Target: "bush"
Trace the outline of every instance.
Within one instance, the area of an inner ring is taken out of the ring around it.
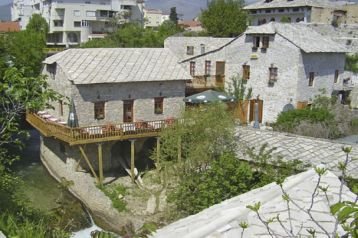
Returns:
[[[113,207],[117,209],[120,213],[121,212],[126,210],[126,203],[123,199],[125,194],[126,194],[126,188],[119,184],[115,185],[117,186],[110,187],[108,186],[104,187],[100,187],[100,188],[104,193],[107,196],[111,199]]]

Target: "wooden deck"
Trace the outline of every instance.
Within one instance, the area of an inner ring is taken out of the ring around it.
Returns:
[[[154,137],[158,136],[161,130],[173,124],[176,120],[172,119],[153,121],[144,121],[129,123],[110,124],[73,128],[53,122],[47,120],[34,113],[26,113],[26,120],[41,133],[44,137],[53,137],[69,144],[70,145],[77,145],[102,142],[143,138]]]

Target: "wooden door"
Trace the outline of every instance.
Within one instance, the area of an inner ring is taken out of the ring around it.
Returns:
[[[250,122],[255,120],[255,114],[254,116],[255,107],[255,103],[258,102],[258,112],[259,116],[258,114],[259,123],[262,123],[263,109],[263,100],[252,99],[251,101],[250,99],[250,107],[249,120]]]
[[[216,64],[216,86],[222,86],[224,85],[225,75],[225,62],[223,61],[217,61]]]
[[[123,101],[123,122],[133,122],[134,114],[133,105],[134,101],[132,100],[127,100]]]

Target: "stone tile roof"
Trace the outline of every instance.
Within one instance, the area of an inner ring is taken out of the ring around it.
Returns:
[[[237,126],[235,134],[237,138],[238,145],[236,153],[239,158],[247,160],[251,160],[251,158],[242,153],[249,147],[250,148],[255,147],[256,152],[265,144],[269,145],[267,149],[276,148],[272,154],[275,157],[281,157],[285,160],[298,160],[307,165],[316,166],[323,163],[327,168],[338,175],[342,174],[338,169],[338,161],[344,161],[346,154],[342,151],[342,147],[347,146],[352,146],[351,158],[358,158],[358,145],[348,145],[342,142],[302,136],[297,135],[266,130],[258,130],[248,127],[241,127]],[[358,160],[354,160],[347,165],[347,174],[353,178],[358,179]]]
[[[266,2],[266,0],[261,0],[257,2],[246,6],[245,5],[244,9],[249,10],[259,9],[274,8],[298,7],[308,6],[317,7],[332,7],[332,8],[340,6],[347,4],[351,4],[349,2],[345,1],[337,1],[335,2],[327,0],[294,0],[290,1],[286,0],[273,0],[270,2]]]
[[[294,23],[290,24],[284,23],[270,22],[270,23],[258,26],[250,26],[244,34],[273,34],[275,33],[280,35],[307,53],[322,52],[331,53],[345,53],[350,51],[343,45],[333,41],[330,37],[326,37],[313,30],[309,28],[304,24],[298,23]]]
[[[45,59],[44,64],[50,64],[57,63],[68,77],[75,84],[115,83],[126,82],[153,81],[187,80],[192,78],[188,72],[178,63],[178,59],[169,49],[157,48],[97,48],[95,49],[70,49],[56,54]]]
[[[156,238],[176,238],[223,237],[228,238],[251,237],[270,237],[265,227],[259,220],[256,214],[245,206],[252,205],[257,202],[261,202],[260,216],[266,219],[279,216],[287,228],[289,228],[288,217],[288,209],[286,203],[282,198],[282,192],[280,187],[276,183],[272,183],[265,186],[230,199],[206,209],[199,213],[185,218],[171,224],[157,231],[153,236]],[[322,178],[322,186],[329,185],[327,200],[322,191],[315,197],[312,212],[313,217],[327,230],[331,233],[334,229],[335,223],[335,218],[330,214],[329,204],[334,204],[338,202],[340,184],[340,180],[332,172],[327,172]],[[303,209],[308,209],[311,203],[311,196],[317,183],[318,176],[312,168],[311,170],[292,176],[286,179],[283,185],[284,190],[288,193],[289,197],[297,203]],[[316,230],[316,237],[323,237],[324,235],[320,229],[309,217],[306,213],[296,207],[294,204],[290,203],[290,212],[294,235],[299,232],[305,237],[309,236],[307,229],[312,228]],[[277,221],[269,225],[276,235],[275,237],[288,237],[283,229]],[[354,201],[356,195],[350,192],[348,188],[343,186],[342,200]],[[242,230],[239,226],[240,222],[247,222],[249,225],[242,236]],[[345,233],[339,225],[337,233],[342,234]]]
[[[0,32],[16,32],[20,31],[20,27],[19,22],[0,22]]]

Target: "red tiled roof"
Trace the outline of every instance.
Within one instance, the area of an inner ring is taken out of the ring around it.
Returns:
[[[0,32],[16,32],[20,31],[20,27],[19,22],[0,22]]]
[[[192,20],[181,20],[183,21],[179,21],[178,24],[186,27],[196,27],[201,26],[201,22]]]

